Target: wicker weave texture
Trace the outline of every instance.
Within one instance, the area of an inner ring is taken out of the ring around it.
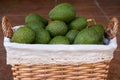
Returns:
[[[105,62],[101,62],[93,64],[89,64],[75,65],[54,65],[50,64],[42,65],[31,65],[33,66],[18,65],[12,66],[13,73],[14,79],[15,80],[106,80],[109,67],[109,61],[103,61]]]

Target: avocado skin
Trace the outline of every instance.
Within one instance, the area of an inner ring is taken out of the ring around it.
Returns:
[[[49,13],[49,18],[52,20],[59,20],[63,21],[67,23],[71,21],[75,18],[76,14],[75,8],[71,5],[67,3],[62,3],[60,4],[59,4],[52,9]]]
[[[99,43],[103,42],[104,32],[104,27],[102,25],[96,24],[97,25],[93,25],[88,28],[86,28],[79,32],[74,41],[74,44],[101,44]]]

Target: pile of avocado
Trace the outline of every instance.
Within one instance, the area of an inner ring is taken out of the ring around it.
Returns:
[[[104,32],[104,26],[100,24],[96,24],[88,25],[88,21],[86,17],[82,16],[76,16],[76,11],[74,7],[71,4],[67,3],[62,3],[57,5],[51,10],[50,11],[48,15],[50,19],[50,21],[47,20],[47,19],[40,15],[35,13],[29,13],[25,18],[25,25],[20,27],[20,28],[15,31],[12,38],[11,37],[11,42],[23,43],[30,44],[103,44]]]

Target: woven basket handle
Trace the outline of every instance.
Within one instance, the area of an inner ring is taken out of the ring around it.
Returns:
[[[11,38],[13,35],[13,31],[12,26],[9,20],[5,15],[2,19],[2,29],[4,37],[6,37]]]
[[[112,38],[116,37],[116,35],[118,31],[118,25],[119,27],[118,23],[119,23],[117,18],[115,17],[113,17],[109,22],[108,26],[106,28],[105,33],[105,37],[109,39],[114,39]]]

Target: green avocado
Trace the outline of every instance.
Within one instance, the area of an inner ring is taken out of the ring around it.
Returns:
[[[25,23],[28,23],[32,21],[36,21],[41,22],[46,26],[48,24],[48,20],[44,18],[45,17],[38,15],[40,14],[33,13],[28,14],[25,18]]]
[[[87,19],[84,17],[76,17],[75,19],[70,22],[69,27],[71,29],[81,30],[87,27]]]
[[[72,29],[73,30],[69,30],[67,34],[65,35],[69,40],[71,44],[72,44],[75,38],[79,32],[80,31],[76,30]]]
[[[101,44],[99,43],[103,42],[104,32],[104,27],[102,25],[96,24],[94,25],[93,25],[88,28],[86,28],[79,32],[76,37],[74,41],[74,44]]]
[[[59,4],[52,9],[49,13],[49,16],[51,20],[60,20],[68,23],[69,22],[75,18],[76,14],[75,8],[71,5],[67,3],[63,3]]]
[[[50,35],[48,31],[44,29],[39,29],[35,32],[36,34],[35,43],[38,44],[47,44],[50,40],[51,39]]]
[[[96,30],[99,37],[99,42],[101,42],[102,44],[103,40],[104,32],[105,28],[104,30],[105,27],[100,24],[95,24],[97,25],[90,26],[92,27]]]
[[[39,29],[41,29],[45,28],[44,24],[41,22],[32,21],[28,23],[26,23],[26,27],[27,26],[34,30],[35,32]]]
[[[46,29],[50,34],[52,37],[56,36],[60,36],[61,35],[62,36],[66,34],[68,30],[68,28],[66,24],[64,23],[66,22],[56,20],[51,22],[46,26]]]
[[[64,36],[56,36],[52,39],[51,40],[49,43],[50,44],[69,44],[70,43],[68,39],[69,38],[67,38]]]
[[[23,43],[29,44],[34,42],[35,38],[35,32],[30,28],[26,26],[23,26],[19,28],[15,31],[11,40],[12,42]]]

